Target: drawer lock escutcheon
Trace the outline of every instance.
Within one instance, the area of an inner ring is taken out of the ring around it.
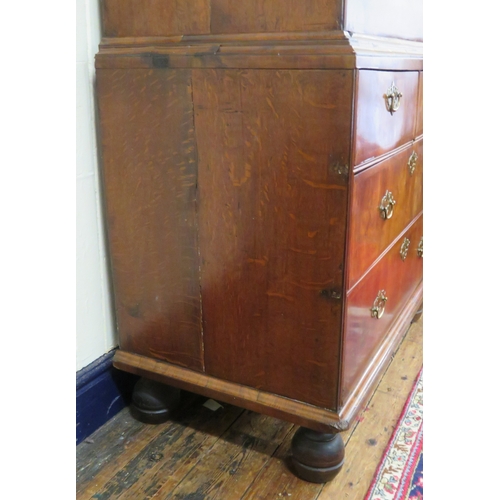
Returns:
[[[410,239],[406,238],[404,238],[403,242],[400,249],[400,255],[402,260],[405,261],[406,257],[407,257],[410,245]]]
[[[384,96],[386,101],[386,107],[388,111],[392,114],[399,109],[401,103],[401,99],[403,95],[397,88],[393,81],[390,87]]]
[[[385,305],[388,299],[384,290],[380,290],[375,300],[371,309],[371,318],[379,319],[384,315]]]
[[[414,171],[415,171],[418,159],[418,155],[413,151],[409,158],[408,162],[408,166],[410,173],[410,175],[413,175]]]
[[[396,203],[392,193],[390,191],[386,191],[385,195],[382,198],[379,208],[381,218],[385,220],[391,218],[393,214],[394,210],[394,206]]]
[[[423,257],[423,237],[422,237],[417,248],[417,253],[418,257],[424,258]]]

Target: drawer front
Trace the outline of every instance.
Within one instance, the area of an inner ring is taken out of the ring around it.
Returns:
[[[348,289],[352,287],[390,244],[422,210],[423,206],[422,194],[423,176],[423,141],[419,140],[410,147],[376,165],[354,176],[352,211],[350,226],[350,253]]]
[[[357,88],[356,123],[353,165],[356,166],[372,158],[377,157],[413,140],[417,108],[418,84],[418,72],[395,72],[362,70],[358,74]],[[395,97],[391,98],[392,93]],[[400,93],[401,97],[397,98]]]
[[[391,248],[362,281],[347,295],[347,313],[344,342],[342,396],[343,402],[348,397],[361,377],[375,352],[385,337],[389,328],[411,296],[413,292],[422,279],[423,274],[423,259],[418,252],[419,245],[421,241],[423,246],[423,220],[422,215]],[[383,312],[378,319],[372,309],[376,305],[383,306],[383,299],[375,305],[376,298],[382,290],[387,299]]]

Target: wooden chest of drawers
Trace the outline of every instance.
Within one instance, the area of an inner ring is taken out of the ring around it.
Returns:
[[[360,18],[360,0],[350,0],[344,13],[341,1],[321,0],[310,2],[271,0],[255,3],[224,0],[160,1],[118,0],[103,0],[105,34],[96,61],[104,194],[120,347],[114,365],[147,378],[136,392],[136,409],[143,417],[166,416],[170,405],[150,379],[301,424],[292,448],[298,475],[313,482],[331,479],[342,466],[343,446],[339,431],[346,430],[367,399],[422,301],[422,160],[422,54],[419,29],[405,36],[405,12],[397,25],[390,24],[393,0],[368,1],[372,19]],[[419,11],[419,2],[410,2],[409,12]],[[344,27],[366,31],[360,34],[341,31]]]

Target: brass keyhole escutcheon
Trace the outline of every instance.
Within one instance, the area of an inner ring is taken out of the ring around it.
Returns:
[[[415,171],[418,159],[418,155],[414,152],[413,151],[409,158],[408,162],[408,166],[410,173],[410,175],[413,175],[414,171]]]
[[[388,111],[392,114],[399,109],[401,103],[401,99],[403,95],[397,88],[393,81],[391,85],[384,96],[386,101],[386,107]]]
[[[375,300],[371,309],[371,318],[379,319],[384,315],[385,305],[388,299],[384,290],[380,290]]]
[[[403,242],[400,249],[400,255],[402,260],[405,261],[406,257],[407,257],[410,245],[410,239],[406,238],[404,238]]]
[[[390,191],[386,191],[385,195],[382,198],[379,208],[381,218],[385,220],[389,219],[392,217],[394,210],[394,206],[396,203],[392,193]]]
[[[423,257],[423,235],[422,237],[417,248],[417,253],[418,257],[424,258]]]

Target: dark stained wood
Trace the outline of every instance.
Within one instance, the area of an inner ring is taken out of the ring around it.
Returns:
[[[413,140],[414,136],[414,127],[417,109],[418,79],[418,72],[413,71],[401,72],[361,70],[357,74],[357,93],[355,119],[355,136],[353,166],[357,166],[363,162],[387,152]],[[393,82],[403,95],[399,109],[392,114],[387,110],[384,96]]]
[[[249,2],[238,0],[211,0],[211,27],[212,33],[247,33],[270,32],[323,31],[339,29],[342,12],[342,2],[334,0],[310,0],[306,2],[299,0],[260,0]]]
[[[119,350],[116,354],[114,360],[114,366],[120,369],[189,391],[195,391],[200,394],[254,411],[292,422],[318,431],[331,433],[338,430],[344,430],[348,428],[349,422],[341,420],[335,411],[314,406],[298,401],[219,379],[187,369],[160,361]]]
[[[101,0],[104,35],[110,37],[137,36],[153,36],[191,34],[210,34],[210,0],[147,0],[147,3],[142,0]]]
[[[134,387],[131,406],[131,410],[134,417],[146,423],[157,424],[167,421],[172,415],[178,407],[180,400],[180,393],[179,389],[165,385],[149,379],[141,378]]]
[[[405,305],[415,293],[415,289],[422,279],[423,273],[422,259],[417,254],[418,244],[423,234],[423,218],[419,217],[404,234],[388,251],[355,288],[350,291],[347,300],[347,312],[345,338],[343,348],[344,355],[343,362],[342,401],[347,400],[369,365],[374,354],[383,341],[392,323],[397,319]],[[387,300],[383,316],[379,319],[372,317],[371,309],[380,290],[385,290]],[[404,238],[409,238],[410,246],[406,259],[402,260],[400,250]]]
[[[98,489],[98,496],[99,500],[136,499],[150,498],[166,484],[171,477],[178,482],[183,478],[182,471],[188,472],[206,447],[210,448],[218,439],[239,417],[243,413],[241,409],[229,405],[214,412],[198,403],[186,411],[175,420],[170,421],[159,429],[159,433],[155,436],[154,445],[150,447],[147,442],[143,443],[143,448],[135,454],[107,481]],[[88,497],[81,495],[78,500],[88,499]],[[171,474],[174,469],[177,474]]]
[[[292,441],[292,461],[296,471],[301,478],[307,481],[315,483],[324,483],[333,479],[340,471],[344,461],[345,447],[341,435],[337,433],[332,434],[322,433],[301,427],[296,432]]]
[[[355,175],[354,179],[350,225],[350,244],[349,251],[352,257],[349,261],[348,280],[348,289],[352,288],[370,268],[383,252],[423,209],[423,149],[421,140],[393,156]],[[379,208],[382,199],[388,190],[392,193],[396,202],[392,217],[388,219],[382,219]],[[414,173],[409,173],[408,160],[413,152],[417,154],[418,158]]]
[[[121,348],[155,358],[162,359],[198,370],[203,370],[200,309],[199,268],[197,244],[196,197],[196,156],[190,78],[189,70],[174,71],[158,69],[154,70],[97,70],[97,94],[99,105],[102,163],[108,234],[114,283],[115,303]]]
[[[338,356],[343,280],[344,241],[347,203],[347,172],[353,73],[340,71],[221,71],[193,71],[193,82],[199,163],[200,207],[200,234],[204,339],[206,371],[212,376],[327,408],[335,407],[337,374],[334,368]]]
[[[345,21],[344,29],[352,32],[422,41],[423,37],[423,2],[420,0],[406,0],[403,4],[398,0],[346,0]]]
[[[221,437],[206,454],[201,454],[199,460],[176,488],[160,491],[156,498],[164,498],[165,493],[173,500],[183,500],[187,498],[222,499],[241,498],[255,479],[255,474],[260,470],[273,454],[293,426],[286,422],[251,412],[245,412]]]

